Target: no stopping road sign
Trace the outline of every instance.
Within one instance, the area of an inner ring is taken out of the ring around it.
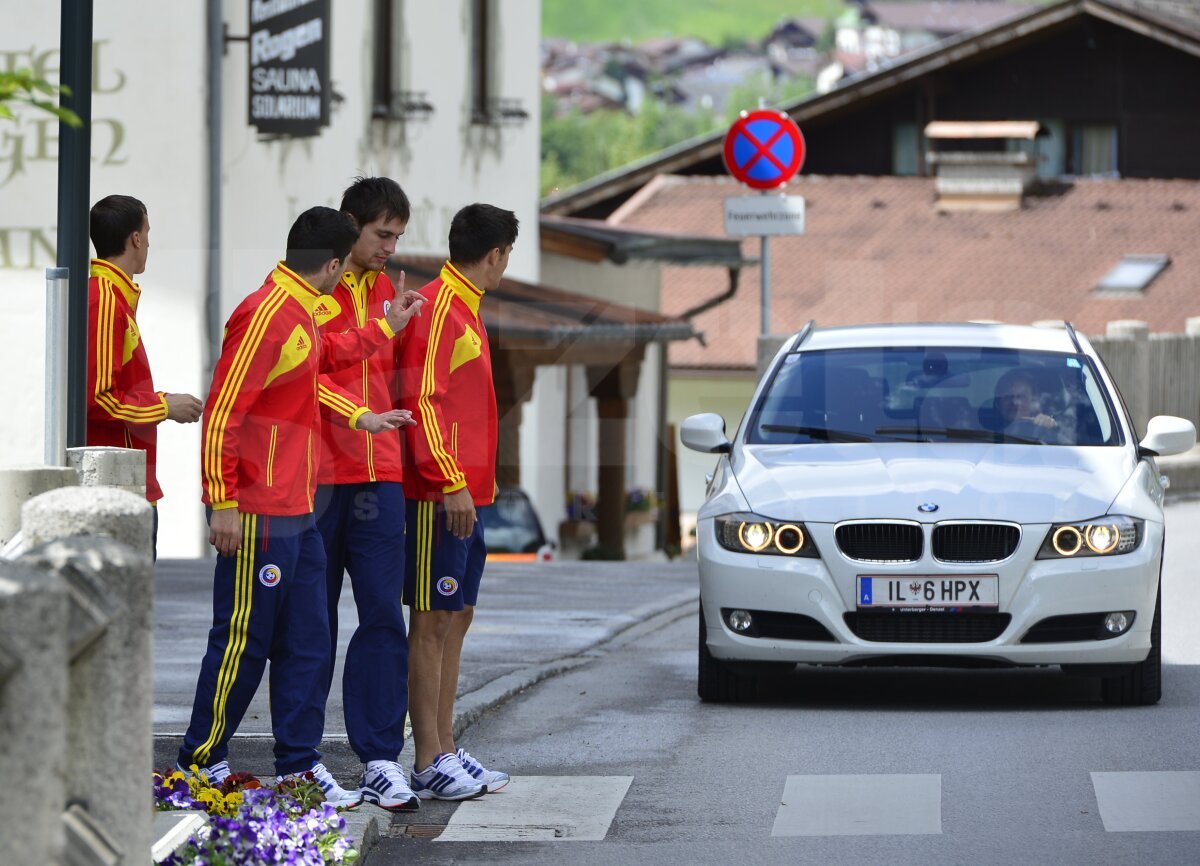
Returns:
[[[805,156],[805,142],[799,127],[786,113],[772,110],[761,109],[744,113],[731,126],[725,138],[723,153],[726,166],[731,175],[741,182],[755,189],[773,189],[783,185],[799,171]]]

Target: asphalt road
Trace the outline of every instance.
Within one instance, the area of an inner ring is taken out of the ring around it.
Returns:
[[[1096,683],[1050,671],[807,670],[779,683],[771,698],[743,706],[701,705],[695,697],[696,624],[694,603],[624,633],[582,666],[542,683],[482,718],[461,739],[474,755],[514,775],[508,790],[465,804],[428,804],[419,813],[385,819],[384,836],[365,858],[366,866],[399,863],[656,863],[999,864],[1175,864],[1200,862],[1200,601],[1193,572],[1200,553],[1200,502],[1182,502],[1169,507],[1164,591],[1164,699],[1154,708],[1112,708],[1101,703]]]

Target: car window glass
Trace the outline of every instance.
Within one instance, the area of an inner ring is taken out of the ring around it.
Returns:
[[[1040,445],[1112,445],[1120,441],[1107,397],[1090,361],[1085,356],[978,347],[883,347],[875,348],[800,352],[783,363],[753,411],[747,438],[750,443],[863,442],[910,441],[995,442]]]

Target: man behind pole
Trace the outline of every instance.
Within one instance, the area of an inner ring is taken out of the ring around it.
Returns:
[[[350,745],[365,767],[359,785],[364,799],[391,811],[411,811],[420,807],[397,760],[404,744],[404,729],[408,706],[408,645],[401,603],[404,553],[404,498],[400,434],[391,431],[376,437],[347,427],[343,419],[348,403],[330,390],[338,387],[368,407],[390,409],[395,405],[395,352],[383,349],[351,367],[321,376],[319,392],[323,409],[322,448],[314,513],[325,546],[328,611],[333,659],[337,651],[337,610],[345,572],[349,573],[359,620],[347,650],[342,680],[345,723]],[[396,301],[397,289],[383,271],[408,223],[410,204],[399,184],[389,178],[358,178],[344,193],[340,208],[360,230],[343,276],[329,297],[319,300],[314,315],[322,332],[335,333],[363,325],[371,317],[383,316]],[[403,291],[404,272],[397,281]],[[326,693],[332,681],[332,663]]]
[[[202,461],[204,499],[210,510],[210,541],[218,552],[214,581],[214,621],[198,680],[191,721],[179,753],[179,767],[199,766],[213,785],[228,777],[227,748],[270,660],[270,700],[276,769],[281,779],[310,772],[334,807],[357,806],[362,795],[342,788],[318,759],[331,657],[325,579],[325,554],[312,514],[319,443],[318,372],[356,363],[389,341],[421,307],[422,299],[410,292],[391,306],[387,316],[342,334],[319,334],[313,316],[314,306],[337,285],[358,232],[345,214],[318,206],[300,214],[289,232],[286,255],[259,289],[241,302],[229,319],[204,414]],[[407,417],[399,409],[376,414],[361,406],[350,414],[347,425],[375,433],[396,429]]]
[[[135,317],[142,291],[131,277],[145,272],[149,243],[149,225],[146,207],[138,199],[123,195],[110,195],[97,202],[90,211],[90,235],[97,257],[91,261],[89,287],[88,326],[88,369],[89,397],[86,428],[86,445],[131,448],[146,451],[146,496],[153,506],[164,496],[156,476],[157,425],[165,420],[191,424],[200,418],[202,404],[194,395],[156,392],[146,352]],[[153,549],[156,554],[158,514],[154,508]]]
[[[510,781],[506,773],[487,769],[454,742],[452,726],[463,640],[472,621],[486,554],[483,529],[474,508],[494,501],[497,436],[497,410],[488,339],[478,311],[484,293],[499,286],[519,230],[514,213],[484,204],[472,204],[459,211],[452,220],[449,236],[450,260],[435,279],[420,291],[431,311],[414,324],[401,347],[401,405],[411,410],[417,425],[407,428],[408,458],[405,465],[406,517],[406,559],[404,599],[411,611],[409,670],[410,708],[416,754],[411,787],[420,799],[463,800],[499,790]]]

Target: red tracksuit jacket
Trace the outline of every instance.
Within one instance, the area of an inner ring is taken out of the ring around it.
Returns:
[[[395,354],[389,345],[359,363],[320,377],[318,391],[322,408],[321,455],[317,477],[317,484],[343,484],[380,481],[403,482],[400,431],[388,431],[375,435],[347,426],[346,422],[354,410],[339,391],[375,412],[382,412],[395,407]],[[358,280],[348,270],[332,294],[318,300],[314,309],[314,317],[322,333],[337,333],[364,326],[370,318],[382,318],[395,298],[396,289],[387,276],[380,272],[368,271]]]
[[[135,318],[141,289],[120,268],[105,260],[93,258],[90,270],[88,320],[88,373],[90,388],[86,427],[86,441],[89,446],[109,446],[143,449],[146,453],[146,497],[152,503],[163,497],[156,475],[157,425],[167,418],[167,406],[163,393],[155,390],[147,356]]]
[[[223,347],[204,409],[202,451],[203,500],[214,509],[237,507],[243,513],[290,516],[312,512],[316,481],[320,428],[317,379],[319,371],[339,369],[358,362],[389,341],[395,334],[382,318],[363,326],[340,334],[319,333],[312,313],[322,294],[281,262],[262,286],[239,304],[227,322]],[[348,416],[349,427],[369,409],[357,406]]]
[[[417,426],[404,427],[409,449],[404,468],[405,497],[425,501],[440,501],[444,495],[468,487],[475,505],[489,504],[494,500],[498,418],[488,339],[478,312],[483,293],[447,262],[439,277],[419,290],[426,298],[421,317],[410,319],[400,351],[400,404],[411,411]]]

